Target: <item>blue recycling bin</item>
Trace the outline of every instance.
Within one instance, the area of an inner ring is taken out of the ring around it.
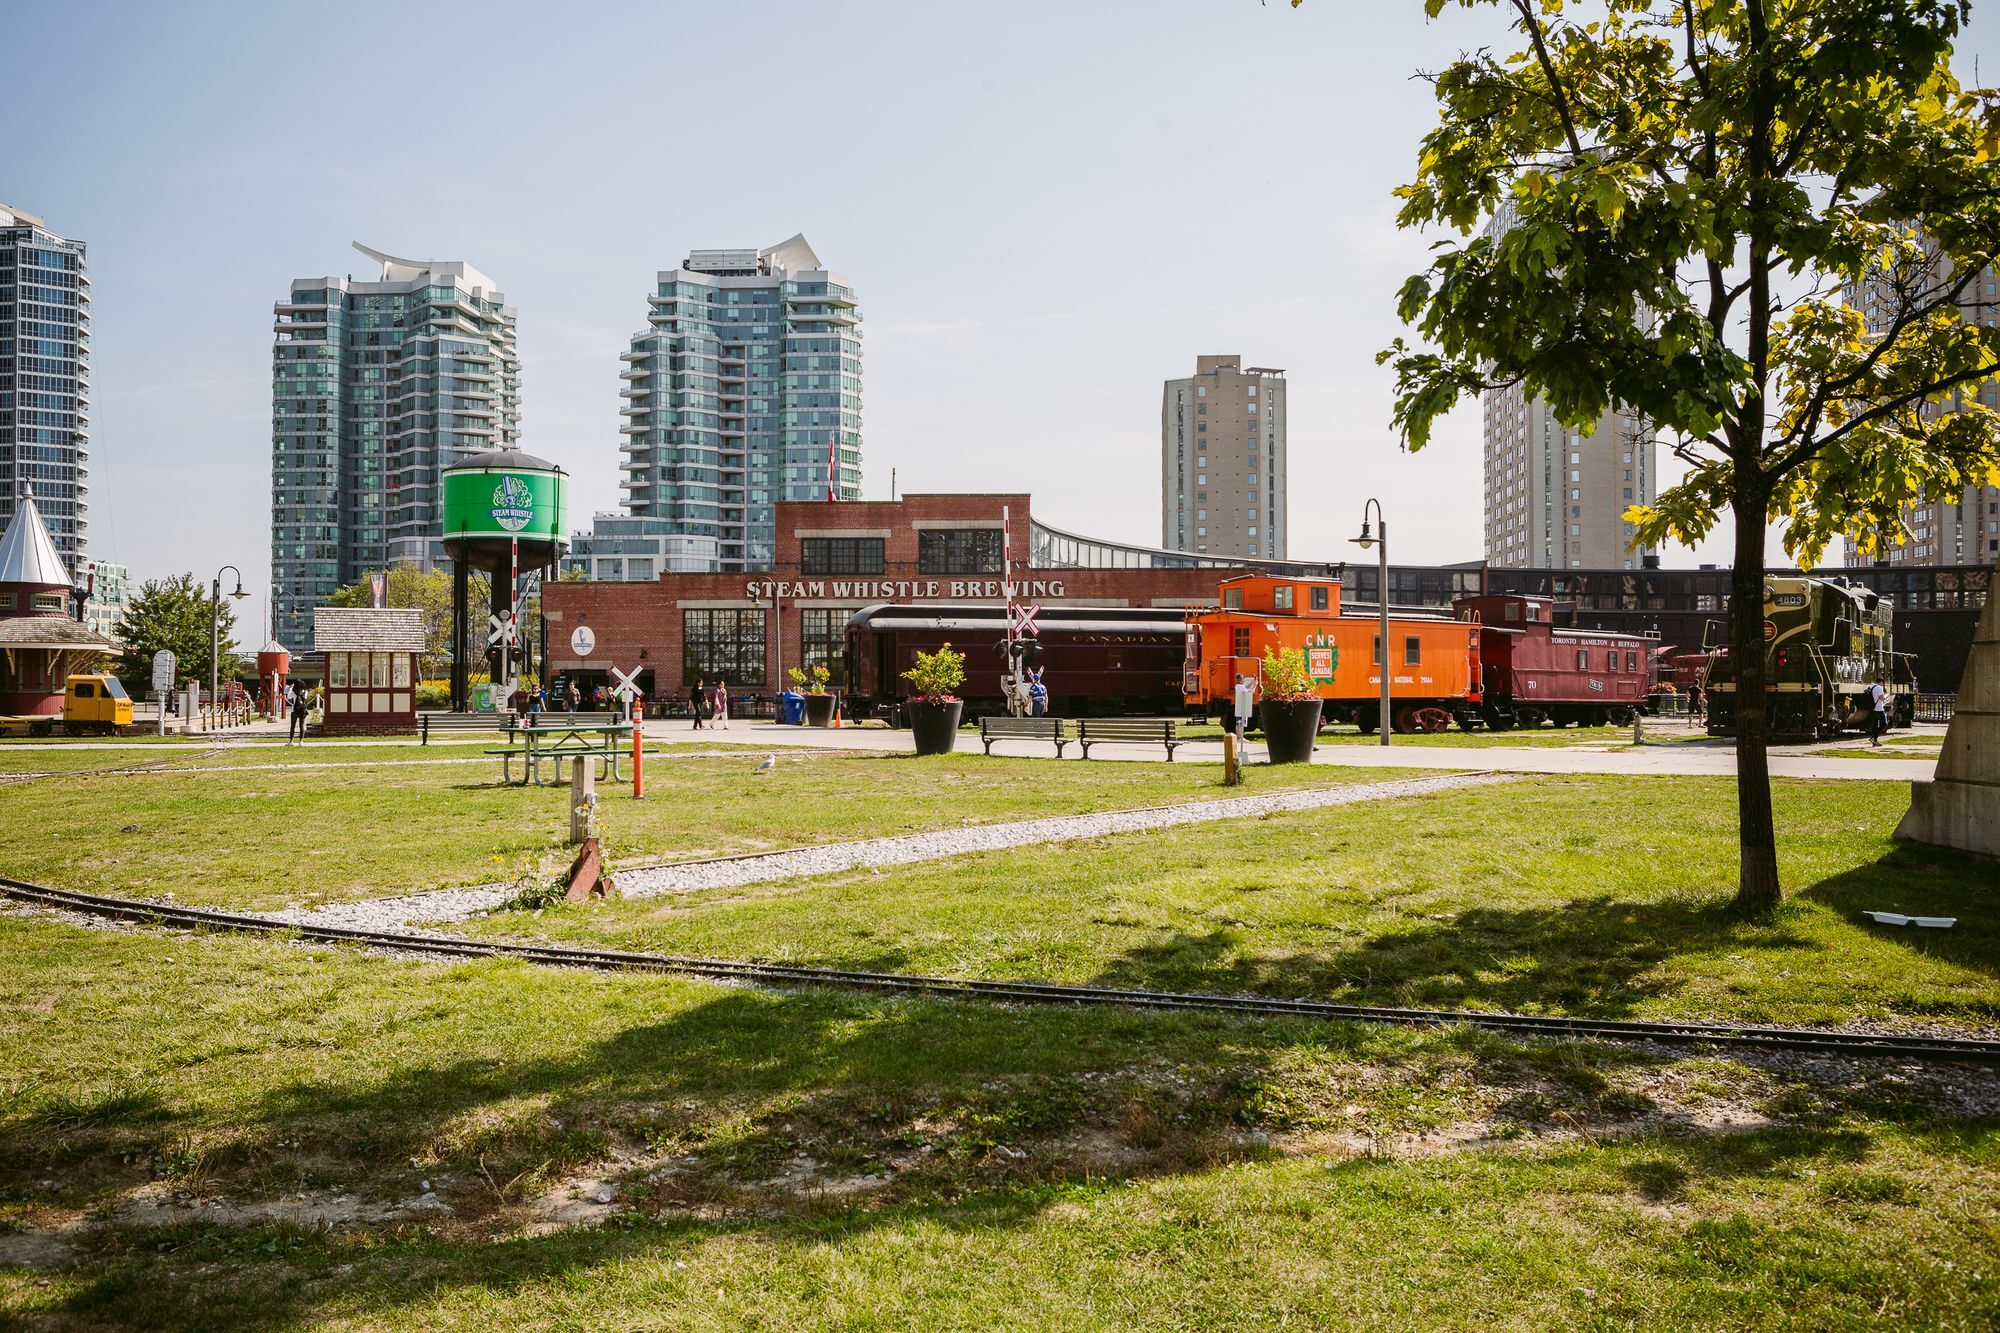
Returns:
[[[797,692],[785,691],[778,696],[778,723],[785,725],[803,725],[805,716],[805,697]]]

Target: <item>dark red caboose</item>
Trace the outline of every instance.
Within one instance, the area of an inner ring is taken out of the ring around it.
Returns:
[[[1452,604],[1459,617],[1480,622],[1484,697],[1480,715],[1491,730],[1540,727],[1541,723],[1595,725],[1628,723],[1656,686],[1658,636],[1555,626],[1550,599],[1513,595],[1485,595],[1458,599]]]

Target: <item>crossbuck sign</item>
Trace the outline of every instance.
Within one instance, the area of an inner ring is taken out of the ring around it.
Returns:
[[[498,645],[503,643],[512,648],[517,642],[517,627],[512,611],[503,614],[494,614],[489,616],[489,645]]]
[[[610,673],[618,682],[613,688],[614,695],[624,702],[629,703],[639,695],[642,691],[636,680],[641,668],[635,668],[629,673],[615,667],[610,667]]]

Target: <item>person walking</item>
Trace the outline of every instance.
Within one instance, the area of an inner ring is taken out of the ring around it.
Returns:
[[[581,691],[576,681],[572,677],[567,684],[567,691],[569,711],[573,714],[579,710],[581,699]]]
[[[539,725],[545,702],[545,692],[539,685],[527,697],[527,719],[530,726]]]
[[[1249,719],[1255,706],[1256,683],[1247,675],[1238,673],[1233,691],[1234,729],[1239,741],[1246,735]]]
[[[1888,695],[1883,678],[1879,674],[1870,688],[1871,711],[1869,721],[1869,733],[1872,746],[1880,747],[1881,738],[1888,728]]]
[[[1698,681],[1690,684],[1688,691],[1688,716],[1691,723],[1703,717],[1703,691],[1701,685]]]
[[[711,701],[715,726],[727,730],[728,722],[729,697],[725,680],[718,678],[711,694]]]
[[[1048,690],[1043,682],[1040,668],[1031,673],[1028,689],[1029,699],[1029,715],[1037,719],[1048,715]]]
[[[705,682],[696,682],[690,686],[689,694],[690,708],[693,721],[693,729],[698,730],[703,728],[703,721],[707,703]]]
[[[308,693],[302,682],[293,680],[287,688],[289,717],[288,746],[303,743],[308,713]]]

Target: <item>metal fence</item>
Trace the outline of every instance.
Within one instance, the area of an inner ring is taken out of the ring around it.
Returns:
[[[1955,708],[1956,693],[1938,693],[1928,694],[1920,693],[1915,696],[1914,721],[1924,723],[1947,723],[1951,721]]]

